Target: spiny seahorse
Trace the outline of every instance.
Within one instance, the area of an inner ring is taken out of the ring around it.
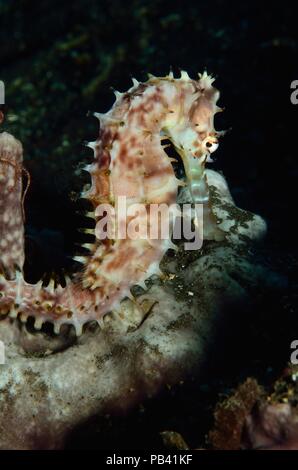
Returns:
[[[116,98],[114,105],[106,114],[94,114],[100,121],[99,136],[96,141],[88,144],[94,151],[94,161],[84,169],[91,175],[91,186],[81,196],[91,202],[93,209],[88,215],[93,217],[98,225],[102,219],[101,204],[115,204],[119,196],[126,196],[127,205],[138,202],[148,207],[152,204],[172,204],[176,202],[178,187],[184,183],[176,178],[171,160],[163,148],[162,139],[169,139],[180,156],[184,165],[187,183],[194,203],[204,203],[207,215],[210,208],[208,187],[205,171],[205,163],[211,161],[210,154],[218,147],[218,138],[221,133],[214,130],[214,115],[221,110],[216,104],[219,97],[219,91],[212,86],[214,79],[205,72],[196,80],[190,78],[186,72],[181,72],[181,77],[175,78],[172,73],[164,77],[150,76],[146,82],[140,83],[133,78],[133,86],[125,93],[115,92]],[[90,255],[77,258],[83,265],[80,272],[67,279],[65,286],[57,285],[52,280],[47,287],[40,281],[35,284],[27,283],[23,275],[24,247],[21,179],[19,173],[22,166],[22,145],[9,134],[2,132],[0,146],[0,259],[4,274],[0,276],[0,313],[26,321],[28,317],[34,317],[34,327],[39,330],[45,322],[53,323],[55,333],[59,333],[62,324],[74,325],[77,335],[81,334],[83,325],[93,320],[102,325],[103,317],[109,312],[118,309],[122,299],[132,296],[130,290],[136,284],[145,286],[144,281],[154,274],[160,274],[159,264],[168,248],[176,248],[170,239],[121,239],[117,238],[102,240],[98,229],[89,231],[95,236],[94,242],[86,245]]]

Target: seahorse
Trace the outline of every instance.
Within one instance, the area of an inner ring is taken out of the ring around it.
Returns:
[[[117,202],[120,196],[126,197],[127,206],[140,202],[148,209],[151,204],[172,204],[176,202],[179,186],[185,184],[175,176],[172,161],[164,149],[163,140],[168,139],[181,157],[185,170],[186,180],[193,203],[203,203],[209,222],[213,216],[205,170],[206,162],[212,161],[211,154],[218,148],[218,139],[222,133],[214,130],[214,115],[222,110],[216,105],[220,93],[212,84],[214,79],[205,72],[199,75],[197,80],[190,78],[187,72],[183,71],[178,79],[171,72],[165,77],[150,76],[146,82],[139,82],[133,78],[133,86],[125,93],[115,92],[116,99],[111,109],[106,114],[94,113],[99,122],[99,137],[88,145],[94,152],[93,162],[84,168],[90,174],[91,182],[89,189],[82,192],[81,197],[90,201],[92,209],[87,215],[95,219],[96,229],[87,229],[94,237],[94,242],[83,245],[90,253],[76,258],[82,265],[79,272],[66,279],[66,285],[56,285],[52,279],[46,287],[41,280],[35,284],[26,283],[23,272],[24,254],[24,237],[21,181],[17,173],[22,165],[22,145],[8,133],[1,133],[0,150],[0,259],[3,273],[0,278],[0,312],[13,318],[19,317],[22,322],[33,316],[35,329],[40,329],[45,322],[51,322],[57,335],[60,331],[61,325],[70,324],[74,326],[77,335],[81,335],[84,324],[94,320],[101,326],[107,313],[118,309],[123,298],[132,297],[131,288],[135,285],[146,287],[145,281],[154,274],[161,275],[159,264],[167,250],[176,248],[171,239],[121,238],[114,234],[113,239],[102,237],[103,207],[113,207],[119,217],[118,225],[127,224],[117,212]]]

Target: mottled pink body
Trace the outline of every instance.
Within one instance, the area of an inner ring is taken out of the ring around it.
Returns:
[[[144,83],[137,83],[126,93],[116,95],[116,101],[108,114],[96,115],[100,121],[99,139],[89,145],[94,151],[94,162],[86,167],[91,176],[91,188],[81,195],[92,203],[96,225],[100,224],[100,204],[112,204],[117,214],[117,201],[120,195],[126,197],[127,205],[143,203],[148,213],[150,204],[158,203],[175,204],[179,185],[183,184],[175,176],[171,162],[161,145],[164,136],[171,141],[183,159],[187,180],[194,202],[201,202],[208,205],[208,189],[205,174],[205,163],[209,158],[209,154],[217,148],[218,133],[214,131],[213,122],[214,114],[220,110],[216,105],[219,93],[212,85],[212,80],[205,72],[198,81],[190,79],[183,71],[180,79],[174,79],[172,75],[162,78],[153,77]],[[100,323],[107,312],[119,309],[121,300],[130,295],[130,288],[136,284],[144,285],[144,281],[154,274],[159,274],[159,264],[165,252],[173,246],[171,239],[118,239],[101,241],[99,232],[95,230],[95,243],[87,245],[91,255],[77,258],[83,265],[81,272],[68,281],[66,287],[54,287],[53,283],[46,287],[40,283],[33,285],[26,283],[20,271],[14,279],[0,278],[0,310],[15,318],[18,314],[24,322],[30,316],[35,317],[35,327],[39,329],[46,320],[54,323],[55,331],[59,333],[60,325],[67,323],[73,324],[79,335],[83,325],[93,319]],[[20,178],[11,193],[7,191],[8,179],[1,188],[0,203],[10,211],[15,201],[21,216]],[[13,257],[6,263],[6,251],[1,249],[1,261],[8,269],[13,265]],[[10,232],[0,219],[0,234]],[[22,270],[23,258],[20,250],[17,263]],[[0,143],[0,170],[6,168],[1,162],[3,155]],[[23,226],[17,225],[23,243]],[[19,144],[15,143],[15,153],[20,153]],[[122,214],[118,214],[121,224]],[[14,196],[13,202],[9,194]]]
[[[16,267],[22,267],[24,262],[24,228],[22,198],[22,145],[17,141],[8,133],[2,133],[0,143],[0,186],[1,190],[0,205],[0,267],[4,268],[7,277],[9,278],[14,275]]]

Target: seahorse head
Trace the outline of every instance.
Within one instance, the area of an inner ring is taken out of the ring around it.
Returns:
[[[182,158],[189,187],[193,197],[194,202],[206,202],[208,199],[208,192],[204,175],[205,166],[206,162],[212,162],[211,155],[218,147],[218,139],[223,132],[219,132],[214,129],[214,115],[223,110],[216,104],[219,97],[219,91],[211,85],[216,80],[205,72],[199,75],[199,81],[191,80],[186,72],[182,72],[180,80],[184,82],[181,87],[180,103],[177,107],[177,119],[170,121],[169,125],[165,127],[165,132],[173,143],[177,151]]]

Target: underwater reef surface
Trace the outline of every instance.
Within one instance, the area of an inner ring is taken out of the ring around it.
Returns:
[[[0,128],[14,134],[23,143],[25,150],[25,165],[31,176],[30,188],[26,198],[26,271],[29,278],[35,281],[44,273],[72,267],[69,259],[76,251],[76,243],[82,241],[76,229],[83,224],[78,196],[84,184],[88,182],[77,166],[80,162],[87,163],[90,155],[82,145],[83,141],[92,140],[97,132],[97,122],[86,116],[89,111],[107,111],[114,99],[108,87],[124,90],[128,88],[130,74],[144,80],[147,70],[161,76],[167,73],[170,65],[188,70],[193,75],[206,66],[208,71],[218,75],[217,85],[223,92],[226,111],[219,119],[221,128],[232,128],[218,151],[218,161],[213,168],[222,170],[228,181],[237,205],[262,215],[268,223],[268,233],[261,251],[251,253],[255,261],[287,277],[289,283],[283,293],[276,289],[266,296],[256,295],[246,328],[241,330],[241,320],[234,319],[233,326],[217,344],[218,355],[211,358],[204,376],[164,390],[157,398],[140,406],[127,416],[108,419],[104,425],[94,418],[72,435],[67,445],[71,448],[98,446],[98,434],[104,435],[103,446],[150,448],[154,445],[162,445],[159,433],[166,429],[181,432],[191,447],[207,445],[205,436],[213,426],[213,410],[219,397],[226,396],[249,376],[255,376],[261,385],[270,387],[282,371],[290,356],[289,346],[297,332],[297,246],[293,222],[296,206],[297,159],[292,137],[296,133],[297,109],[289,101],[291,80],[297,79],[295,67],[298,45],[295,19],[287,2],[281,7],[253,1],[248,4],[233,3],[233,8],[226,9],[225,2],[214,0],[211,15],[209,2],[131,1],[129,8],[121,1],[88,1],[62,2],[0,1],[1,32],[0,75],[6,86],[5,120]],[[231,334],[236,342],[228,342]]]

